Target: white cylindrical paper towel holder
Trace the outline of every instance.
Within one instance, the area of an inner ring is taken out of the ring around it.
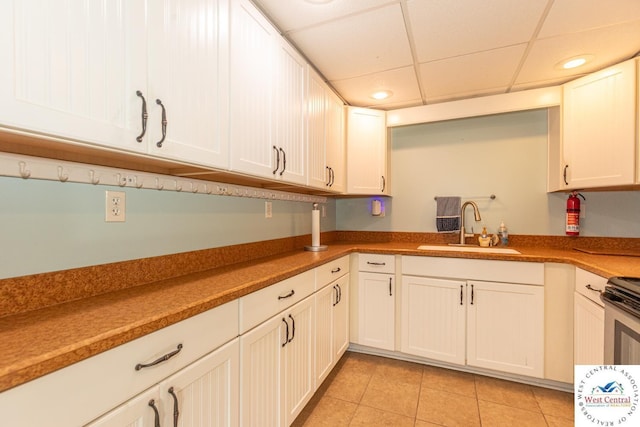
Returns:
[[[312,242],[311,246],[305,246],[305,250],[318,252],[319,251],[324,251],[329,248],[325,245],[320,245],[320,211],[317,203],[313,203],[312,216]]]

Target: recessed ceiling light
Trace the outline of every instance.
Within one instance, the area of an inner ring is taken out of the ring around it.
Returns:
[[[380,90],[382,91],[377,91],[371,94],[371,98],[378,100],[383,100],[392,96],[394,92],[387,90]]]
[[[566,59],[556,64],[556,67],[562,69],[571,69],[579,67],[585,64],[593,59],[595,57],[592,55],[582,55]]]

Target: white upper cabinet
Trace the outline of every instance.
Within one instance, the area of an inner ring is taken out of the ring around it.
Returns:
[[[144,1],[74,2],[59,0],[4,1],[0,6],[1,24],[11,37],[4,37],[0,45],[0,57],[4,65],[0,71],[0,123],[5,126],[72,140],[143,153],[215,167],[226,167],[228,163],[225,115],[227,111],[226,74],[228,0],[204,0],[154,1],[147,5]]]
[[[301,184],[306,184],[306,131],[305,126],[307,65],[301,56],[282,39],[275,29],[248,0],[232,1],[231,12],[230,45],[230,170],[271,179]]]
[[[71,2],[60,0],[16,0],[0,2],[0,23],[3,33],[0,43],[0,125],[53,136],[135,151],[145,151],[147,147],[135,140],[142,131],[142,102],[135,92],[147,90],[145,1],[139,0],[117,0],[106,2]]]
[[[374,110],[363,108],[349,107],[347,118],[347,194],[389,194],[388,187],[387,166],[386,115],[385,111]]]
[[[636,115],[636,60],[630,60],[565,84],[564,89],[562,115],[564,165],[561,179],[564,189],[574,189],[616,186],[633,184],[635,179]]]
[[[148,2],[149,50],[149,61],[147,105],[149,116],[147,126],[149,150],[153,155],[223,168],[228,167],[228,83],[228,0],[165,0]]]
[[[318,74],[310,69],[309,76],[307,104],[308,124],[308,185],[317,188],[339,193],[344,192],[346,180],[345,168],[344,105],[341,99],[330,90]]]

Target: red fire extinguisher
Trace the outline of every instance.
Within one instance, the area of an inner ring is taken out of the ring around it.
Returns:
[[[578,236],[579,234],[580,201],[578,195],[584,199],[584,196],[575,191],[573,191],[569,196],[567,200],[566,207],[566,235],[573,236]]]

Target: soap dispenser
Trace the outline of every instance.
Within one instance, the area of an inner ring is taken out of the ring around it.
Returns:
[[[479,241],[479,245],[482,247],[488,247],[490,246],[491,238],[488,234],[486,228],[487,227],[483,227],[482,232],[478,239]]]

